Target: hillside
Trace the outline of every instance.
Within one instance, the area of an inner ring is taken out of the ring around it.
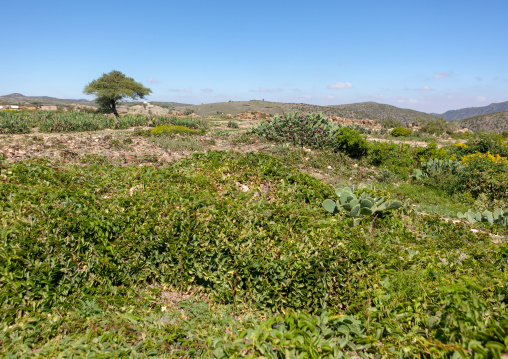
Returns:
[[[199,115],[204,116],[213,115],[218,113],[230,114],[235,115],[241,112],[256,111],[265,112],[272,115],[298,111],[306,113],[311,112],[316,113],[321,112],[326,115],[343,117],[353,119],[382,119],[391,117],[400,121],[405,124],[410,123],[414,117],[434,118],[430,115],[422,112],[407,109],[403,109],[388,105],[371,102],[344,105],[330,106],[322,106],[299,103],[283,103],[253,100],[251,101],[237,101],[196,105],[187,105],[174,108],[178,110],[192,109]]]
[[[508,101],[504,102],[498,103],[493,103],[487,106],[479,107],[474,107],[466,108],[455,110],[451,110],[446,112],[442,114],[432,114],[438,117],[442,117],[449,121],[453,121],[467,119],[473,117],[492,113],[496,113],[504,111],[508,111]]]
[[[499,133],[508,132],[508,111],[502,111],[504,112],[499,112],[482,115],[473,117],[458,121],[457,122],[458,127],[463,128],[467,128],[475,132],[480,130],[484,130],[488,132],[497,132]]]
[[[66,105],[74,103],[89,104],[93,104],[93,102],[85,99],[61,99],[45,96],[25,96],[21,94],[17,93],[13,93],[8,95],[0,96],[0,103],[11,104],[27,105],[31,104],[50,105]]]
[[[372,118],[385,119],[390,117],[406,125],[411,122],[416,117],[432,119],[434,116],[426,113],[408,109],[404,109],[389,105],[372,102],[364,102],[360,103],[350,104],[345,105],[329,106],[346,111],[350,111],[356,113],[363,114],[367,118]]]

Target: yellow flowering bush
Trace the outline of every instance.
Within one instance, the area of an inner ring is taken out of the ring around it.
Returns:
[[[496,164],[501,164],[505,166],[508,166],[508,159],[507,157],[503,157],[498,154],[494,155],[489,152],[485,153],[477,152],[476,153],[468,155],[462,157],[462,161],[464,164],[468,164],[472,161],[477,160],[483,160]],[[463,144],[466,146],[468,145]]]
[[[501,199],[508,198],[508,158],[498,154],[494,155],[489,152],[483,153],[477,152],[469,155],[463,156],[461,160],[464,165],[459,174],[458,185],[460,191],[470,191],[475,198],[484,193],[492,199]]]
[[[191,134],[197,134],[198,132],[197,130],[193,130],[185,126],[165,125],[167,126],[158,126],[151,130],[149,131],[154,135],[164,135],[179,134],[184,135]]]
[[[459,141],[459,142],[455,144],[455,147],[458,148],[468,149],[470,147],[465,143],[461,142],[460,138]]]

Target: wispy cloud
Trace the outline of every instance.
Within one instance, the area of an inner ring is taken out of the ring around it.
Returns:
[[[146,80],[146,82],[153,84],[156,84],[160,82],[152,77],[148,77]]]
[[[483,78],[479,76],[477,76],[476,79],[478,81],[483,81]]]
[[[417,90],[417,91],[424,92],[432,91],[435,89],[430,88],[430,87],[426,85],[424,86],[423,86],[418,89]]]
[[[262,87],[260,87],[258,92],[271,93],[283,92],[285,90],[282,88],[278,88],[270,89]]]
[[[336,96],[334,95],[329,95],[325,97],[328,99],[336,99]]]
[[[454,72],[436,72],[434,76],[434,80],[435,79],[449,78],[452,77],[453,73]]]
[[[335,82],[337,83],[333,83],[327,86],[328,89],[348,89],[353,88],[353,85],[349,82]]]
[[[213,91],[213,89],[209,88],[204,88],[200,90],[201,92],[208,93],[212,93]]]
[[[311,99],[312,97],[312,96],[304,94],[302,95],[301,95],[298,97],[305,99]]]
[[[189,88],[184,88],[183,90],[177,89],[169,89],[168,92],[173,92],[177,93],[179,92],[192,93],[192,90]]]

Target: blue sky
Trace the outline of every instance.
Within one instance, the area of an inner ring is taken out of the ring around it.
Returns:
[[[268,101],[297,102],[327,105],[372,101],[428,112],[442,112],[452,109],[481,106],[508,100],[508,20],[508,1],[504,0],[349,1],[275,1],[151,1],[34,1],[19,0],[3,2],[0,29],[3,39],[0,54],[0,96],[16,92],[26,95],[43,95],[64,98],[90,98],[81,93],[87,83],[112,70],[119,70],[153,90],[150,101],[172,101],[196,104],[234,100],[264,99]]]

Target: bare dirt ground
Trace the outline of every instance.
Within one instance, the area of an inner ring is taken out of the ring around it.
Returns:
[[[261,119],[216,118],[210,120],[211,126],[206,136],[197,136],[196,140],[201,143],[199,151],[175,150],[168,147],[155,143],[151,137],[144,137],[136,133],[135,128],[124,130],[106,130],[91,132],[63,133],[43,133],[34,128],[32,134],[14,135],[0,135],[0,153],[10,162],[16,162],[35,157],[45,157],[83,163],[87,163],[96,156],[106,156],[112,163],[123,164],[138,164],[158,162],[170,162],[178,160],[194,152],[204,152],[212,150],[220,150],[246,152],[260,151],[273,145],[253,139],[249,141],[236,141],[238,137],[248,129],[259,124]],[[395,140],[391,142],[400,143],[407,143],[413,146],[427,147],[427,142]],[[237,129],[233,129],[226,127],[231,120],[239,125]],[[388,139],[369,137],[368,141],[375,141],[390,142]],[[137,106],[141,112],[147,111],[150,107]],[[156,113],[165,109],[156,106]],[[144,131],[148,131],[150,127],[139,127]]]
[[[244,131],[228,131],[226,125],[228,121],[218,121],[216,126],[210,131],[210,135],[194,137],[202,144],[202,149],[198,151],[172,150],[153,142],[153,138],[135,134],[135,128],[124,130],[108,130],[89,132],[67,133],[42,133],[35,131],[31,134],[15,135],[6,135],[0,136],[0,153],[10,162],[17,162],[32,158],[45,157],[76,162],[87,163],[95,156],[106,156],[112,163],[121,164],[138,164],[156,162],[172,162],[187,156],[194,152],[200,152],[214,150],[230,150],[242,152],[259,151],[270,145],[256,141],[252,141],[248,143],[239,143],[234,139]],[[243,123],[239,123],[241,130],[252,126],[248,120]],[[218,129],[230,134],[227,136],[214,134]],[[144,131],[149,130],[149,127],[140,127]]]

